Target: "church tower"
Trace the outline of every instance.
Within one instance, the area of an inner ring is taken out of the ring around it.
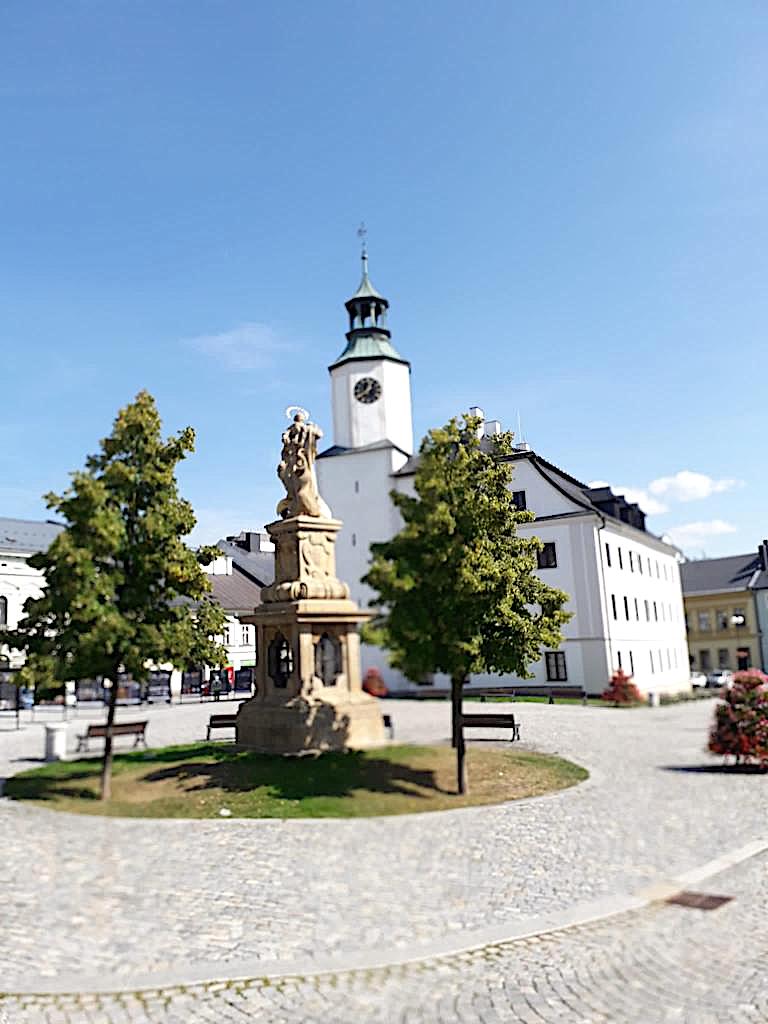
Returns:
[[[413,433],[409,362],[401,357],[392,344],[387,322],[388,302],[374,287],[368,275],[368,255],[364,241],[362,253],[362,279],[356,292],[345,304],[349,320],[346,347],[329,369],[332,383],[332,396],[334,443],[340,449],[358,449],[373,445],[389,444],[407,455],[413,453]]]

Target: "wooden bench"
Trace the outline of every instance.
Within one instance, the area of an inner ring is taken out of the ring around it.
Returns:
[[[237,714],[215,714],[210,716],[207,728],[207,733],[206,740],[210,742],[211,736],[211,731],[215,729],[232,728],[236,728]]]
[[[511,729],[510,743],[520,739],[520,727],[513,714],[461,714],[461,728],[490,728]]]
[[[141,743],[146,747],[146,740],[145,736],[148,720],[138,722],[115,722],[112,726],[112,737],[131,735],[135,737],[134,748]],[[77,736],[78,742],[77,752],[88,749],[88,743],[92,738],[106,738],[107,725],[106,724],[89,724],[85,733]]]

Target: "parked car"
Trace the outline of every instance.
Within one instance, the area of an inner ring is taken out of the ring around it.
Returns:
[[[706,681],[707,687],[714,688],[726,688],[730,689],[733,683],[733,672],[727,669],[718,669],[707,674]]]
[[[691,672],[690,679],[691,688],[704,688],[707,684],[707,675],[701,672]]]

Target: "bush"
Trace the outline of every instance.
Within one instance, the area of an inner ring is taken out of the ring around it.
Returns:
[[[636,703],[642,700],[640,692],[632,681],[632,677],[624,673],[622,669],[618,669],[613,675],[607,689],[603,692],[601,696],[603,700],[613,702],[615,705]]]
[[[724,693],[722,702],[716,708],[714,725],[710,733],[709,750],[716,754],[733,755],[737,763],[755,761],[762,767],[768,767],[768,676],[755,669],[739,672],[734,677],[732,688]]]
[[[378,697],[386,697],[388,692],[387,688],[378,669],[371,667],[365,673],[362,685],[362,689],[371,696]]]

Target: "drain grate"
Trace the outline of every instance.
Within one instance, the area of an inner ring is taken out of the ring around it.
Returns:
[[[708,911],[714,910],[731,901],[733,897],[715,895],[690,891],[682,891],[665,900],[668,903],[685,907]]]

